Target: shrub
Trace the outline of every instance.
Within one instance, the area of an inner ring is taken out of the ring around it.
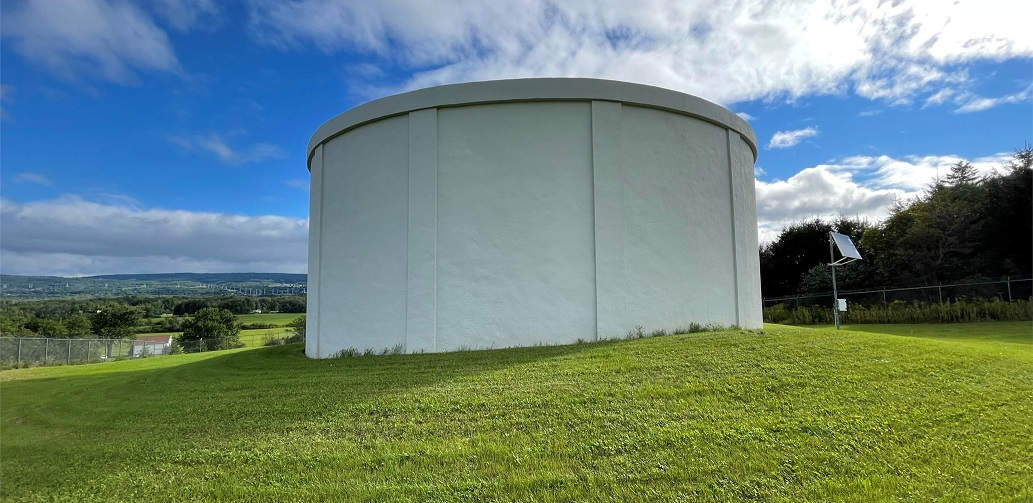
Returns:
[[[859,304],[851,305],[849,310],[840,314],[840,323],[867,324],[912,323],[950,323],[988,321],[1020,321],[1033,320],[1033,299],[1008,302],[998,298],[984,299],[977,298],[967,299],[962,298],[942,303],[930,303],[895,301],[890,303],[867,306]],[[793,309],[781,304],[764,308],[764,322],[799,325],[814,324],[830,324],[834,322],[832,306],[801,306]]]
[[[306,332],[306,319],[303,315],[294,319],[287,325],[291,330],[292,334],[286,340],[287,343],[305,342]]]
[[[197,351],[229,349],[242,346],[239,339],[240,327],[232,312],[225,309],[208,307],[197,311],[193,317],[183,323],[183,332],[179,339],[186,351]]]

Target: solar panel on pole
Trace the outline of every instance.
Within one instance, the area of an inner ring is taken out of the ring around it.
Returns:
[[[851,240],[850,237],[839,233],[831,232],[832,239],[843,257],[858,260],[862,258],[860,254]]]

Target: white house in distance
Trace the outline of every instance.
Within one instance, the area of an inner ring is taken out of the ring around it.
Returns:
[[[171,349],[172,335],[157,335],[155,336],[141,336],[136,338],[132,343],[130,354],[131,357],[138,357],[168,354]]]

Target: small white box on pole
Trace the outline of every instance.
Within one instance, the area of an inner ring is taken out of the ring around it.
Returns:
[[[837,301],[838,311],[842,312],[846,312],[847,310],[847,304],[846,299],[845,299],[839,298],[841,299],[837,299]]]

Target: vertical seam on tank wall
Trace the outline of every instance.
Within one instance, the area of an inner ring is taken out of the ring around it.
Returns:
[[[734,168],[732,163],[731,148],[731,129],[725,129],[726,143],[726,159],[728,164],[730,205],[731,227],[731,239],[733,274],[733,287],[736,325],[741,325],[739,299],[739,266],[737,254],[737,243],[736,222],[734,180]]]
[[[317,271],[316,296],[317,301],[316,310],[316,327],[317,339],[316,343],[317,349],[316,353],[318,357],[322,357],[321,347],[322,333],[321,318],[323,297],[321,293],[323,281],[322,261],[323,255],[322,246],[324,234],[324,214],[325,160],[326,156],[325,147],[322,143],[320,147],[319,186],[319,217],[318,228],[317,257]]]
[[[440,163],[439,156],[439,109],[436,107],[432,109],[434,114],[434,137],[433,141],[434,149],[434,223],[433,256],[432,266],[433,276],[433,321],[432,352],[438,352],[438,332],[439,328],[438,319],[438,257],[437,252],[439,225],[439,212],[438,208],[440,203],[439,190],[439,167]]]
[[[408,304],[410,289],[414,286],[409,283],[411,278],[410,251],[410,244],[409,237],[412,227],[412,209],[413,187],[413,158],[412,154],[413,142],[413,111],[406,113],[407,125],[407,144],[406,153],[407,157],[406,186],[407,190],[405,195],[406,207],[405,245],[406,271],[405,289],[402,293],[403,297],[403,311],[402,316],[404,321],[403,326],[403,354],[408,352],[409,315]]]
[[[594,321],[593,340],[599,341],[599,270],[597,249],[598,245],[598,232],[596,190],[595,177],[596,179],[596,156],[595,147],[596,143],[595,110],[595,101],[589,101],[589,127],[590,131],[589,140],[590,143],[589,148],[591,175],[590,181],[592,198],[592,232],[593,276],[593,287]]]

